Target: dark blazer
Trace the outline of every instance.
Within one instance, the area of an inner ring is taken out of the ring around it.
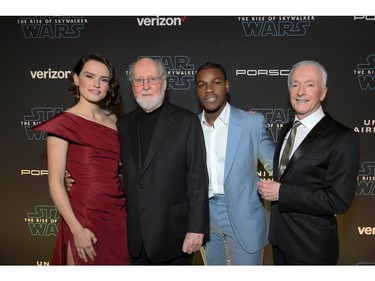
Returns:
[[[148,257],[155,263],[166,261],[183,255],[182,247],[186,232],[202,233],[208,236],[209,230],[208,207],[208,175],[206,165],[206,154],[203,134],[197,114],[164,101],[149,147],[144,163],[142,168],[140,157],[139,117],[141,109],[134,110],[123,117],[117,123],[122,150],[121,156],[124,178],[124,189],[126,197],[129,252],[136,257],[139,253],[143,242]]]
[[[294,153],[283,174],[279,179],[278,168],[280,152],[283,140],[293,124],[291,123],[280,132],[280,137],[277,143],[274,160],[274,180],[281,183],[278,200],[272,203],[269,238],[270,244],[278,246],[280,250],[290,257],[309,264],[337,264],[339,252],[338,230],[336,215],[347,211],[354,197],[357,184],[357,176],[359,168],[360,147],[358,134],[336,121],[326,114],[309,133]]]

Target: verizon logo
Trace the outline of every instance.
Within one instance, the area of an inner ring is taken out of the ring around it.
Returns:
[[[55,70],[53,70],[49,68],[48,70],[38,70],[30,71],[30,76],[31,74],[32,79],[65,79],[69,78],[70,74],[71,71]]]
[[[181,26],[183,21],[185,21],[186,17],[162,17],[156,16],[158,17],[147,17],[137,18],[138,25],[141,26]]]
[[[358,227],[358,231],[360,235],[375,235],[375,227]]]

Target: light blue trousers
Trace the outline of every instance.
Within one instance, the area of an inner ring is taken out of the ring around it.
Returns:
[[[263,249],[254,253],[248,253],[242,248],[235,235],[228,216],[224,195],[217,195],[209,200],[210,224],[210,240],[207,242],[203,252],[203,259],[206,265],[261,265],[263,260]],[[253,238],[249,236],[249,240]]]

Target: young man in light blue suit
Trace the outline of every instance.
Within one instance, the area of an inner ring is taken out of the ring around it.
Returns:
[[[224,68],[218,64],[208,62],[198,68],[195,78],[198,98],[203,108],[200,118],[205,140],[207,156],[207,166],[209,174],[209,194],[210,234],[205,246],[203,259],[207,265],[261,265],[263,260],[263,251],[267,241],[267,226],[266,211],[263,199],[259,196],[256,184],[259,180],[257,172],[258,159],[267,171],[272,172],[274,149],[274,143],[270,136],[264,116],[257,113],[250,113],[232,106],[228,102],[228,96],[230,88]]]

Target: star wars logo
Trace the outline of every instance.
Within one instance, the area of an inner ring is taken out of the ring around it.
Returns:
[[[275,144],[279,136],[280,131],[284,125],[294,118],[294,110],[290,109],[284,110],[286,109],[280,108],[253,108],[252,111],[255,111],[264,115],[268,124],[268,128],[270,132],[272,138]]]
[[[267,16],[269,17],[261,16],[255,16],[251,17],[238,17],[238,20],[242,25],[243,30],[246,37],[289,37],[302,36],[306,35],[308,27],[311,25],[311,21],[314,20],[314,17],[306,16]]]
[[[36,17],[32,17],[24,16],[17,20],[17,23],[20,25],[25,38],[28,39],[43,39],[48,38],[52,39],[65,38],[79,38],[83,29],[84,29],[86,23],[88,23],[87,19],[80,17]]]
[[[30,232],[32,236],[49,236],[53,235],[56,236],[57,232],[57,223],[59,215],[57,208],[53,205],[36,205],[33,212],[28,213],[24,219],[25,223],[28,225]]]
[[[375,194],[375,162],[363,162],[359,171],[357,179],[357,184],[356,195],[359,196],[374,196]]]
[[[31,130],[32,127],[41,123],[49,119],[64,110],[62,107],[35,107],[31,109],[31,113],[30,115],[26,115],[24,116],[24,120],[20,122],[22,127],[23,126],[28,139],[31,140],[44,140],[48,137],[46,132],[38,131]]]
[[[187,90],[191,88],[194,84],[195,66],[190,63],[190,59],[188,56],[179,56],[142,56],[137,59],[145,57],[150,57],[154,59],[163,63],[167,71],[168,75],[168,89],[179,90]]]
[[[357,69],[354,70],[354,75],[356,75],[358,80],[359,85],[361,90],[365,91],[367,90],[374,91],[375,89],[375,54],[372,54],[367,57],[367,61],[365,63],[361,63],[357,65]]]

